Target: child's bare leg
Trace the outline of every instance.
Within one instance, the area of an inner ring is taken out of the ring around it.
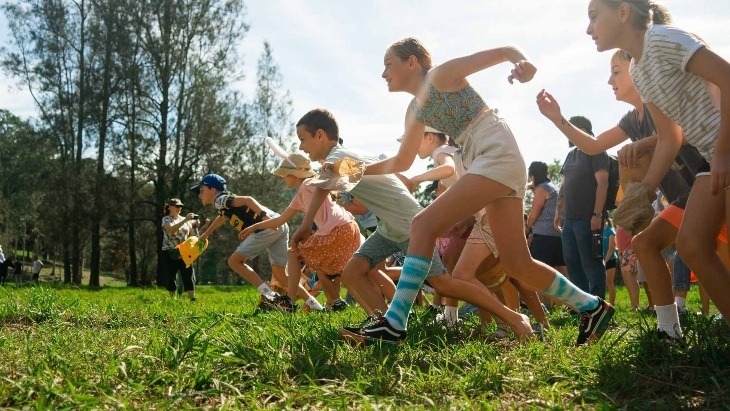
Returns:
[[[723,224],[730,216],[726,215],[730,208],[729,191],[721,189],[717,196],[711,193],[710,176],[701,176],[696,179],[691,192],[677,239],[676,247],[682,258],[695,274],[729,325],[730,322],[730,272],[715,251],[717,237]]]
[[[454,278],[445,274],[440,275],[429,277],[429,282],[445,296],[448,296],[472,303],[483,309],[488,311],[505,321],[518,337],[531,335],[532,331],[529,321],[526,317],[505,307],[484,285],[476,286],[472,283]]]
[[[288,259],[286,268],[287,284],[287,294],[291,301],[296,301],[297,297],[298,296],[306,301],[309,295],[301,284],[300,281],[302,266],[300,260],[300,254],[292,249],[288,250]],[[304,291],[303,295],[300,290]]]
[[[340,288],[339,281],[335,282],[335,280],[326,275],[320,275],[319,280],[323,291],[327,299],[327,305],[331,307],[336,300],[340,298],[339,294]]]
[[[368,260],[357,256],[353,256],[346,265],[341,276],[341,280],[361,307],[366,311],[367,315],[372,316],[375,314],[375,310],[386,311],[388,307],[380,291],[367,275],[370,270],[370,264]]]
[[[372,270],[368,271],[368,277],[378,288],[382,294],[388,301],[392,301],[396,288],[395,284],[391,278],[387,273],[393,269],[384,266],[384,263],[383,266],[377,266]],[[395,271],[399,271],[399,269]]]
[[[644,272],[655,305],[664,306],[674,304],[674,298],[672,286],[672,278],[668,267],[661,253],[667,247],[675,242],[677,235],[677,229],[670,223],[662,218],[654,218],[648,227],[632,238],[632,248]]]
[[[242,278],[257,288],[264,283],[259,276],[251,267],[246,264],[247,258],[239,254],[234,252],[228,259],[228,264],[231,269]]]
[[[542,304],[536,292],[530,287],[525,286],[517,280],[511,278],[510,281],[516,288],[516,289],[529,310],[535,318],[543,327],[545,329],[549,329],[549,322],[543,309]]]

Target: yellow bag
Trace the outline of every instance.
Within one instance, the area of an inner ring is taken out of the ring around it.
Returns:
[[[185,263],[187,267],[191,267],[190,266],[202,253],[206,249],[208,245],[208,241],[207,239],[203,242],[198,241],[198,237],[194,236],[190,236],[182,243],[175,247],[180,251],[181,257]]]

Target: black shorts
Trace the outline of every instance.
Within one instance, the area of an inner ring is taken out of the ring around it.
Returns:
[[[533,258],[552,267],[565,266],[565,262],[563,256],[561,236],[547,236],[538,234],[534,234],[530,246],[530,252]]]
[[[616,268],[616,259],[614,258],[605,263],[605,269],[609,269]]]

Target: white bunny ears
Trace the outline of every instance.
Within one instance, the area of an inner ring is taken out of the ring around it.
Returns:
[[[272,152],[283,160],[290,164],[292,167],[297,168],[297,166],[289,157],[289,153],[280,146],[278,144],[274,139],[270,137],[266,137],[265,142],[269,147],[272,151]]]
[[[276,155],[282,159],[279,166],[272,173],[280,177],[285,177],[288,175],[293,175],[300,178],[309,178],[315,176],[316,172],[312,170],[311,160],[306,156],[296,153],[288,154],[283,148],[278,145],[274,139],[270,137],[266,137],[265,142],[274,153]]]

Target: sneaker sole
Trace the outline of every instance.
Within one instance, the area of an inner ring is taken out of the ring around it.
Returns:
[[[598,320],[598,323],[592,334],[590,335],[586,341],[586,343],[596,341],[600,339],[603,335],[609,324],[609,323],[615,312],[615,308],[611,307],[606,310]]]
[[[390,345],[396,345],[401,344],[404,340],[391,341],[383,339],[371,338],[352,331],[345,328],[341,328],[338,333],[340,340],[346,342],[354,347],[362,348],[368,345],[378,343],[382,343]]]

